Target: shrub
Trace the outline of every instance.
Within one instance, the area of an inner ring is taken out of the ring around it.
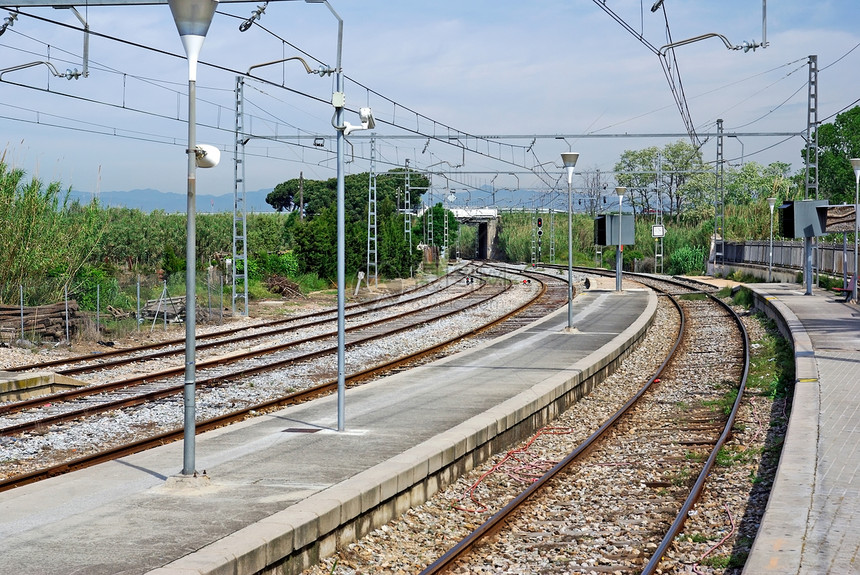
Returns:
[[[689,246],[682,246],[673,252],[668,260],[667,267],[667,272],[671,275],[696,275],[701,273],[703,269],[705,260],[705,249],[700,246],[695,247]]]

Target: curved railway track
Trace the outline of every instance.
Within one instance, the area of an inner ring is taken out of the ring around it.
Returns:
[[[519,283],[519,275],[516,283],[505,277],[503,284],[488,281],[445,305],[436,305],[394,320],[389,318],[387,324],[397,324],[384,328],[385,320],[369,321],[353,327],[347,340],[347,346],[360,346],[394,333],[403,332],[418,326],[484,306]],[[389,357],[369,367],[363,366],[349,374],[347,378],[350,384],[380,372],[418,361],[422,357],[432,356],[462,338],[491,329],[509,331],[519,326],[520,322],[515,320],[505,328],[499,328],[528,309],[536,306],[541,314],[567,300],[567,282],[543,280],[530,301],[511,312],[496,315],[494,319],[485,321],[460,334],[398,357]],[[0,491],[91,465],[181,438],[183,433],[180,427],[165,433],[150,433],[146,438],[121,445],[82,457],[64,460],[57,465],[12,477],[0,482]],[[39,433],[58,425],[68,425],[91,413],[117,409],[125,405],[137,405],[172,395],[181,395],[182,383],[146,393],[74,410],[70,412],[6,426],[0,429],[0,435],[19,434],[28,430]],[[336,379],[330,378],[321,383],[238,409],[198,422],[197,431],[201,432],[243,419],[255,413],[263,412],[330,392],[335,388]],[[293,355],[259,365],[245,368],[241,374],[237,371],[206,377],[198,380],[198,387],[233,384],[250,374],[272,369],[272,364],[277,363],[279,368],[296,364],[299,356]],[[303,354],[317,357],[331,355],[336,348],[330,345]],[[42,397],[38,403],[42,405],[56,401],[57,395],[54,399]],[[127,381],[117,387],[126,388],[131,384]],[[15,408],[6,405],[7,413]]]
[[[673,297],[680,315],[681,328],[674,348],[659,369],[632,398],[554,467],[423,571],[423,575],[454,572],[481,572],[492,564],[494,573],[540,572],[545,573],[654,573],[701,492],[721,446],[729,436],[744,388],[749,359],[748,339],[742,322],[730,308],[714,297],[678,301]],[[675,282],[669,282],[674,292],[692,290]],[[639,276],[642,281],[656,285],[655,279]]]
[[[153,371],[146,369],[134,376],[0,406],[0,416],[18,412],[50,404],[51,408],[42,408],[39,412],[52,411],[55,415],[42,415],[32,420],[6,426],[0,418],[0,435],[10,435],[100,412],[127,407],[167,397],[182,392],[184,364],[175,367]],[[203,388],[215,386],[298,363],[323,357],[336,351],[336,331],[324,328],[317,333],[259,347],[246,347],[223,356],[197,362],[198,386]],[[436,301],[352,325],[346,329],[348,336],[346,347],[352,347],[398,333],[415,325],[438,320],[460,312],[481,306],[504,292],[503,288],[482,282],[477,289],[464,291],[441,302]],[[72,401],[103,396],[108,392],[121,397],[90,400],[86,406],[69,412],[68,407]],[[90,371],[111,369],[117,366],[116,361],[100,365],[89,365],[85,368]],[[265,333],[268,337],[284,335],[284,327]],[[319,320],[298,327],[305,330],[321,325]],[[236,364],[237,368],[227,372],[215,368]],[[136,358],[125,358],[117,362],[122,365],[132,362]],[[242,336],[228,338],[230,344],[242,340]],[[151,354],[136,360],[141,361],[153,359]],[[313,349],[307,350],[307,344],[314,344]],[[67,375],[73,368],[60,372]],[[322,320],[330,325],[332,320]],[[182,353],[173,350],[169,354]],[[165,385],[156,385],[163,380]],[[369,312],[359,312],[363,316]],[[383,310],[394,306],[388,305]]]
[[[112,368],[142,361],[184,355],[185,338],[181,337],[133,347],[106,349],[98,353],[62,358],[3,369],[8,372],[42,371],[49,370],[59,374],[69,376]],[[337,310],[332,307],[322,310],[259,323],[251,326],[222,329],[196,335],[196,351],[201,352],[239,342],[246,342],[287,333],[293,330],[315,326],[335,321]],[[390,295],[378,297],[368,301],[345,305],[345,319],[354,319],[366,314],[409,303],[442,292],[451,287],[450,278],[455,277],[455,281],[474,273],[475,266],[471,264],[446,276],[441,276],[425,284]],[[4,407],[0,404],[0,414]]]

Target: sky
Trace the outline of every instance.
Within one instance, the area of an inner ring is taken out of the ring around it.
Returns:
[[[557,201],[567,189],[559,153],[580,152],[577,174],[601,171],[608,186],[614,186],[611,173],[622,152],[690,139],[660,60],[650,49],[708,34],[712,36],[674,48],[676,68],[705,162],[716,160],[716,121],[723,120],[725,158],[734,166],[746,161],[791,163],[793,172],[803,169],[800,153],[808,119],[809,55],[817,55],[818,121],[829,122],[860,99],[860,4],[854,0],[770,0],[766,16],[766,47],[746,52],[725,47],[763,41],[761,0],[667,0],[653,13],[653,0],[432,1],[329,0],[343,23],[342,62],[345,77],[346,121],[358,125],[358,107],[371,106],[377,125],[372,131],[353,131],[345,148],[346,174],[368,172],[372,155],[379,173],[405,164],[430,173],[437,200],[454,192],[458,203],[503,205],[511,189],[536,190],[533,202]],[[78,8],[90,26],[88,78],[53,78],[45,64],[13,69],[33,62],[49,62],[60,72],[83,68],[84,40],[79,19],[68,9],[27,6],[0,38],[0,142],[6,163],[46,182],[89,193],[151,189],[184,194],[187,183],[187,62],[167,4]],[[221,2],[202,49],[197,79],[197,142],[217,146],[222,152],[220,165],[197,173],[198,194],[232,194],[235,186],[236,81],[253,66],[299,56],[312,68],[336,65],[337,18],[324,4],[274,0],[245,33],[238,28],[263,2]],[[255,68],[245,81],[242,122],[246,190],[266,189],[292,178],[328,179],[336,176],[335,131],[332,125],[334,77],[306,73],[302,63],[294,59]],[[613,11],[626,26],[612,18],[599,4]]]

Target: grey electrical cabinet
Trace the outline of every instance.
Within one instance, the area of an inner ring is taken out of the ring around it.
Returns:
[[[792,238],[807,238],[825,235],[828,200],[803,200],[799,201],[787,201],[779,207],[780,213],[780,233],[783,237]]]

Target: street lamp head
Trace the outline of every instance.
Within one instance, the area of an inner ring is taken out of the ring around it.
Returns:
[[[168,0],[169,5],[180,36],[185,36],[192,35],[205,37],[207,33],[215,12],[217,5],[217,0]]]
[[[167,0],[189,62],[189,79],[196,82],[196,66],[200,51],[214,15],[217,5],[217,0]]]
[[[776,197],[770,197],[766,199],[768,200],[767,201],[771,212],[773,212],[776,201]]]
[[[575,168],[579,155],[579,153],[571,152],[567,152],[561,154],[564,167],[567,168]]]
[[[567,152],[561,154],[564,167],[566,168],[568,177],[568,184],[572,184],[572,179],[573,173],[580,153],[571,152]]]
[[[855,176],[859,181],[860,179],[860,158],[852,158],[850,160]]]
[[[615,188],[616,193],[619,197],[619,199],[624,198],[622,197],[626,194],[627,188],[623,186],[619,186]]]

